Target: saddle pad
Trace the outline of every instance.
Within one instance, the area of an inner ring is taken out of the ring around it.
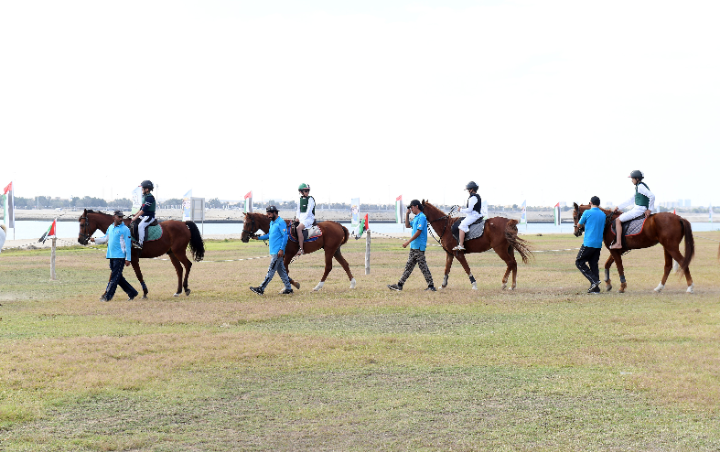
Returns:
[[[322,230],[317,226],[313,226],[313,227],[305,229],[303,231],[304,242],[315,242],[318,238],[322,236]],[[291,233],[289,236],[289,240],[296,242],[298,241],[295,234]],[[292,231],[296,231],[296,229],[292,227]]]
[[[162,227],[159,225],[155,225],[153,226],[149,226],[146,230],[146,235],[145,242],[153,241],[157,240],[161,238],[163,233]],[[134,237],[132,237],[132,241],[137,242],[138,240]]]
[[[631,236],[639,234],[642,231],[646,217],[642,215],[638,217],[622,224],[623,236]],[[615,232],[614,222],[612,226],[612,231]]]
[[[470,225],[469,230],[466,234],[465,241],[471,240],[482,236],[484,232],[485,220],[484,217],[476,222]],[[459,226],[463,218],[458,218],[454,223],[452,227],[452,234],[456,241],[459,241]]]

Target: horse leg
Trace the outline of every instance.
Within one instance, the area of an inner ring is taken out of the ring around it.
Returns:
[[[468,275],[472,286],[472,290],[477,290],[477,284],[476,280],[472,274],[468,263],[465,257],[464,253],[458,253],[457,258],[465,270],[467,274]]]
[[[513,291],[516,287],[516,283],[517,263],[512,252],[512,248],[511,246],[510,251],[500,246],[493,248],[497,255],[507,264],[507,268],[502,280],[502,288],[504,291],[507,287],[507,284],[510,273],[512,272],[513,278],[511,288]]]
[[[660,293],[664,288],[670,272],[672,268],[672,262],[673,260],[671,255],[665,247],[664,252],[665,262],[664,271],[661,283],[653,291]]]
[[[338,261],[346,272],[350,280],[351,285],[350,286],[351,289],[355,289],[356,285],[356,281],[353,276],[350,267],[348,263],[342,255],[339,247],[334,254],[335,259]]]
[[[178,259],[181,262],[185,269],[185,274],[183,282],[183,288],[187,297],[190,295],[191,291],[188,284],[190,271],[193,264],[187,257],[186,253],[181,253],[173,253],[177,256],[179,256]]]
[[[679,249],[679,244],[672,247],[665,247],[666,253],[670,253],[672,259],[676,260],[677,262],[682,263],[684,258]],[[693,280],[690,273],[689,266],[685,272],[686,279],[688,286],[686,293],[693,293],[694,283],[693,285]]]
[[[618,271],[621,284],[619,291],[619,293],[624,293],[627,285],[624,273],[624,268],[621,257],[620,253],[616,250],[611,250],[611,254],[614,256],[614,260]]]
[[[140,283],[142,287],[143,291],[143,295],[142,299],[147,299],[148,290],[143,278],[139,263],[139,258],[133,256],[131,263],[136,276]]]
[[[446,251],[446,264],[444,277],[443,282],[440,288],[442,289],[448,286],[449,273],[454,259],[454,254]]]
[[[612,254],[608,257],[608,258],[605,264],[605,277],[606,287],[606,291],[611,291],[612,289],[610,274],[610,269],[612,265],[614,262],[614,258]]]
[[[176,293],[172,296],[177,297],[182,294],[182,278],[183,268],[180,262],[173,252],[169,250],[168,254],[172,263],[175,267],[178,278],[178,284]]]
[[[325,271],[321,280],[314,288],[313,291],[320,291],[324,285],[326,279],[332,268],[332,262],[333,254],[327,250],[325,252]]]

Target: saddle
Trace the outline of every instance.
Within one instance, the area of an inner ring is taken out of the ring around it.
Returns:
[[[637,235],[641,233],[645,223],[646,217],[642,213],[641,215],[633,219],[621,223],[622,227],[622,245],[625,249],[626,245],[626,237]],[[615,232],[615,221],[611,219],[611,229],[614,234]]]
[[[145,242],[157,240],[162,237],[162,229],[158,222],[156,217],[148,226],[146,229],[146,235]],[[140,219],[139,219],[132,222],[130,227],[132,240],[135,242],[139,241],[138,227],[139,225]]]
[[[316,220],[311,227],[306,227],[303,231],[303,237],[304,241],[311,242],[317,240],[322,234],[322,232],[318,225]],[[292,223],[289,239],[294,242],[297,242],[297,227],[299,223],[297,220],[296,222]]]
[[[472,223],[469,227],[469,231],[466,233],[465,240],[466,241],[481,237],[484,233],[485,217],[480,217],[476,222]],[[459,241],[459,226],[463,219],[464,218],[458,218],[453,224],[451,228],[452,234],[456,241]]]

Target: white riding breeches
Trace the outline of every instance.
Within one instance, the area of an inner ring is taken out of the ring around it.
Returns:
[[[629,211],[622,213],[619,218],[621,222],[625,222],[637,218],[642,215],[647,211],[647,208],[643,206],[637,206],[637,204],[634,208]]]
[[[313,214],[312,213],[308,213],[304,215],[301,215],[298,219],[300,223],[305,227],[303,228],[308,228],[312,226],[315,222],[315,218]]]
[[[469,231],[469,226],[477,221],[481,216],[480,214],[474,211],[473,212],[464,218],[461,222],[458,228],[466,233]]]
[[[138,224],[138,232],[139,244],[143,244],[146,234],[146,230],[150,222],[154,221],[154,218],[150,218],[146,216],[142,216],[140,217],[141,221]]]

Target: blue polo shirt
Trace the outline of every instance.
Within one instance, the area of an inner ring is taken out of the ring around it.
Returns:
[[[285,251],[286,246],[288,239],[287,223],[279,215],[275,220],[270,222],[269,232],[263,236],[257,237],[261,240],[269,240],[269,250],[271,255],[275,255],[281,250]]]
[[[102,244],[107,243],[107,248],[106,259],[114,259],[123,258],[128,261],[132,260],[131,236],[129,228],[123,223],[116,227],[114,223],[109,226],[105,236],[95,239],[95,244]]]
[[[597,248],[602,248],[604,228],[606,223],[606,215],[597,207],[592,207],[592,208],[584,212],[579,222],[580,225],[585,224],[585,229],[583,245],[586,247]]]
[[[420,231],[420,235],[416,239],[411,242],[410,247],[412,249],[416,249],[421,251],[425,251],[426,247],[427,239],[427,221],[426,217],[422,211],[411,220],[412,234],[413,236],[418,231]]]

